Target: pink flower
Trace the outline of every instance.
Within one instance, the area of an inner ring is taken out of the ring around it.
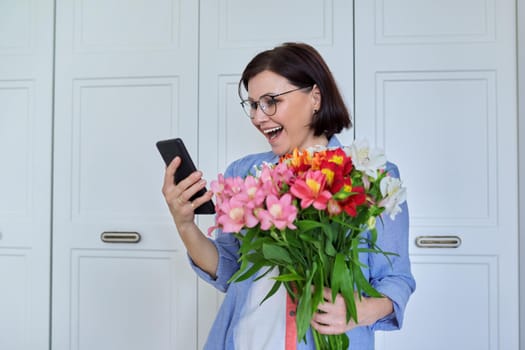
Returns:
[[[244,188],[244,180],[240,177],[234,177],[232,178],[226,178],[224,182],[224,191],[225,195],[232,196],[234,195],[242,192]]]
[[[239,201],[236,197],[232,197],[231,199],[223,201],[219,207],[216,221],[219,226],[223,228],[224,231],[229,232],[240,232],[243,227],[255,227],[259,222],[257,218],[253,215],[253,211],[245,206],[244,201]]]
[[[241,191],[235,195],[239,200],[245,203],[246,207],[253,209],[262,205],[266,196],[265,192],[263,188],[260,180],[252,176],[248,176],[244,181]]]
[[[274,177],[273,173],[274,169],[269,167],[267,164],[264,164],[261,170],[260,176],[260,180],[262,185],[262,189],[266,195],[272,194],[274,195],[278,195],[278,190],[276,182],[274,181]]]
[[[292,203],[292,195],[286,194],[279,199],[274,195],[269,195],[266,200],[266,206],[267,210],[260,210],[257,215],[260,220],[261,230],[269,230],[273,225],[277,228],[281,230],[285,229],[287,227],[291,229],[296,229],[296,227],[293,223],[297,214],[297,208]]]
[[[293,171],[290,169],[286,163],[279,163],[273,170],[271,174],[273,181],[277,186],[279,188],[281,188],[284,184],[288,184],[289,185],[294,175]]]
[[[297,179],[290,189],[290,192],[295,196],[301,200],[301,208],[306,208],[313,205],[317,210],[323,210],[326,208],[328,200],[333,196],[328,190],[325,190],[326,182],[326,176],[320,171],[307,171],[305,178]]]
[[[225,187],[225,180],[223,174],[218,174],[218,176],[217,180],[213,180],[210,184],[210,188],[215,195],[216,197],[216,204],[219,206],[222,200]]]

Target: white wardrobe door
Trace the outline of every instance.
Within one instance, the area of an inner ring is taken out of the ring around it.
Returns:
[[[198,3],[192,0],[96,1],[57,0],[55,150],[54,163],[53,349],[128,349],[196,349],[197,279],[189,268],[184,247],[180,241],[161,194],[164,164],[155,146],[155,141],[176,136],[183,136],[191,152],[197,155],[197,83]],[[141,239],[130,244],[119,241],[130,237]],[[102,233],[110,233],[110,242],[102,241]]]
[[[356,131],[358,137],[368,136],[376,145],[384,148],[388,157],[398,164],[407,189],[411,220],[411,253],[414,273],[418,287],[408,306],[404,328],[401,332],[386,333],[378,336],[378,349],[516,349],[518,345],[518,252],[516,100],[515,0],[462,1],[414,0],[390,1],[378,0],[374,1],[356,1]],[[426,236],[436,236],[444,242],[457,241],[457,249],[437,244],[416,245],[417,239]]]
[[[0,1],[0,8],[0,282],[0,348],[18,350],[49,349],[49,316],[51,209],[51,148],[53,45],[53,0],[37,1]]]

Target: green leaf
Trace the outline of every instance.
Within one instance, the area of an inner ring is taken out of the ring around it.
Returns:
[[[320,303],[324,302],[324,287],[325,285],[323,269],[319,268],[315,274],[313,281],[314,289],[313,288],[312,303],[312,315],[316,312]]]
[[[319,228],[323,229],[325,225],[325,224],[318,221],[312,220],[308,220],[304,219],[298,221],[296,226],[300,229],[300,231],[304,232]]]
[[[358,265],[354,265],[353,270],[356,286],[357,286],[359,291],[364,291],[368,296],[373,297],[382,297],[382,294],[377,291],[369,282],[365,277],[361,269]]]
[[[323,225],[323,229],[322,230],[326,237],[328,238],[328,242],[333,242],[337,236],[337,231],[338,233],[337,227],[334,227],[334,223],[330,224]]]
[[[262,273],[258,273],[260,274],[253,280],[256,281],[257,281],[265,277],[266,276],[273,270],[274,266],[273,266],[266,264],[267,263],[263,261],[263,262],[266,266],[270,266]]]
[[[258,262],[260,263],[253,264],[248,270],[244,271],[244,269],[240,269],[230,278],[228,282],[240,282],[245,280],[249,278],[259,271],[265,264],[262,262]]]
[[[331,279],[332,302],[334,302],[336,296],[341,290],[343,283],[343,279],[345,274],[347,273],[345,261],[345,256],[340,253],[336,255],[333,267]]]
[[[256,263],[263,262],[264,260],[264,256],[259,252],[255,251],[248,254],[246,254],[241,257],[241,260],[252,263]]]
[[[304,339],[309,326],[311,317],[309,316],[309,312],[312,308],[311,297],[311,292],[307,291],[300,295],[298,302],[297,308],[296,319],[297,335],[298,339]],[[304,288],[310,289],[311,285],[309,282]]]
[[[325,248],[325,252],[328,256],[332,256],[332,257],[336,255],[337,253],[336,249],[335,248],[332,243],[333,242],[327,241],[326,244]]]
[[[388,252],[383,250],[374,242],[372,242],[366,238],[363,238],[363,242],[364,241],[372,248],[368,248],[371,250],[366,250],[366,248],[359,248],[360,251],[366,252],[370,252],[378,254],[382,254],[388,261],[391,266],[393,264],[392,263],[389,257],[390,256],[399,256],[399,254],[392,252]]]
[[[265,259],[273,261],[280,263],[288,264],[292,264],[293,262],[288,253],[287,250],[279,246],[272,244],[263,244],[262,249],[263,254]]]
[[[305,280],[304,277],[300,276],[296,273],[291,273],[287,274],[282,274],[272,278],[277,281],[282,282],[298,281]]]
[[[306,257],[305,251],[302,249],[294,249],[290,250],[291,257],[294,262],[294,264],[292,265],[290,264],[286,267],[292,270],[295,270],[295,268],[292,268],[292,266],[299,268],[308,266],[309,263],[307,262]]]
[[[271,289],[264,298],[261,302],[260,305],[265,301],[276,293],[281,285],[281,282],[277,281],[273,284],[273,285]]]
[[[346,268],[347,272],[341,275],[341,293],[345,301],[347,311],[346,314],[346,320],[348,323],[351,318],[357,323],[358,321],[357,310],[354,297],[354,284],[353,273],[351,269],[349,269],[347,265]]]
[[[283,238],[291,247],[295,247],[298,248],[301,246],[301,242],[298,238],[298,232],[299,231],[295,230],[286,229],[283,234]]]
[[[312,236],[306,233],[300,233],[299,236],[301,239],[302,240],[310,243],[319,244],[319,239]]]
[[[342,339],[342,349],[348,349],[350,345],[350,341],[348,335],[345,333],[344,333],[341,335]]]
[[[373,243],[374,245],[377,240],[377,229],[374,228],[369,230],[370,234],[370,240],[372,243],[372,245]]]
[[[248,229],[245,234],[246,235],[238,234],[234,235],[238,238],[241,243],[239,248],[239,252],[241,255],[247,253],[252,250],[251,246],[251,242],[255,236],[257,232],[256,230],[252,230]]]
[[[298,339],[303,339],[309,327],[310,321],[312,317],[314,310],[312,310],[312,291],[311,293],[312,280],[317,270],[317,265],[315,260],[312,265],[312,270],[307,272],[308,279],[302,289],[298,303],[296,318],[297,333]]]
[[[291,286],[293,285],[289,283],[284,283],[284,285],[286,289],[288,294],[294,302],[298,299],[298,295],[299,296],[297,292],[297,288]]]

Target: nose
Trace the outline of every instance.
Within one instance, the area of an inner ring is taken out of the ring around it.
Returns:
[[[260,123],[268,120],[269,118],[262,110],[260,106],[258,106],[258,107],[255,111],[251,112],[253,113],[252,122],[256,123]]]

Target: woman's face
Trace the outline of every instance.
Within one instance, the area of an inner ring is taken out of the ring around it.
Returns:
[[[295,148],[301,149],[317,145],[325,145],[329,142],[325,136],[314,136],[314,130],[309,127],[315,110],[319,110],[321,103],[321,96],[318,87],[314,85],[314,88],[294,91],[275,98],[276,104],[276,113],[271,116],[265,115],[258,106],[251,120],[253,124],[265,137],[271,146],[274,153],[280,155],[290,152]],[[248,85],[248,93],[250,101],[258,101],[261,96],[268,95],[275,95],[298,88],[289,83],[287,79],[271,71],[263,71],[249,80]]]

